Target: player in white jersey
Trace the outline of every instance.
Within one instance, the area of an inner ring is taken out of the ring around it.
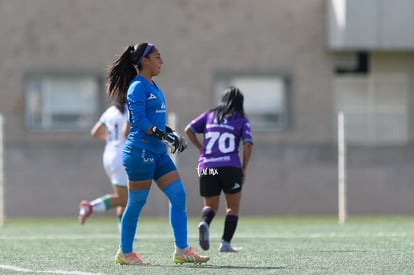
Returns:
[[[94,212],[103,212],[115,207],[117,208],[118,225],[119,225],[127,200],[127,186],[128,178],[122,163],[122,149],[129,131],[128,113],[126,105],[114,102],[101,116],[91,130],[90,134],[95,138],[106,141],[105,149],[103,155],[103,165],[107,175],[111,182],[114,192],[113,194],[107,194],[91,201],[82,201],[80,205],[79,220],[80,224],[84,224],[85,220]]]

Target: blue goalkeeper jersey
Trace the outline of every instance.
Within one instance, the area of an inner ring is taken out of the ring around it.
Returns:
[[[162,153],[166,152],[166,146],[157,138],[147,134],[146,131],[151,125],[153,125],[165,132],[166,118],[166,106],[165,99],[162,92],[155,83],[150,82],[138,74],[130,83],[127,94],[127,102],[129,113],[130,131],[125,143],[125,147],[134,148],[143,148],[156,153]]]

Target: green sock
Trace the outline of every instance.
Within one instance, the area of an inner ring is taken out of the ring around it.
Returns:
[[[92,207],[94,212],[103,212],[111,208],[111,205],[108,197],[107,196],[103,196],[101,197],[96,199],[91,202]]]

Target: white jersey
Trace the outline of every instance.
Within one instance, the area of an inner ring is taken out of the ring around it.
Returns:
[[[105,126],[107,134],[105,150],[103,156],[103,163],[105,170],[113,185],[125,187],[127,186],[127,175],[122,164],[122,150],[125,140],[124,131],[124,127],[127,122],[128,124],[128,116],[127,107],[124,114],[121,113],[118,108],[114,106],[110,106],[100,117],[99,121]]]
[[[101,116],[99,120],[101,123],[105,125],[106,130],[107,134],[106,143],[106,149],[113,149],[120,150],[125,143],[124,128],[125,125],[128,121],[128,113],[126,110],[123,115],[116,106],[110,106]]]

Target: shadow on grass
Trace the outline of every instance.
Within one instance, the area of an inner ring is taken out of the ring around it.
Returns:
[[[367,250],[319,250],[316,252],[325,253],[365,253],[369,251]]]
[[[278,266],[245,266],[225,265],[215,265],[204,264],[200,265],[181,265],[171,266],[174,267],[196,269],[230,269],[249,270],[281,270],[286,269],[286,267]]]

